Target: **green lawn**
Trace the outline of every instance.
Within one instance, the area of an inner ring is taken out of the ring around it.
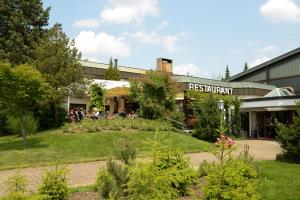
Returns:
[[[260,174],[262,182],[261,182],[259,190],[262,196],[262,199],[267,200],[300,200],[300,164],[295,164],[285,163],[277,161],[264,161],[260,163]]]
[[[111,155],[115,141],[127,135],[134,140],[137,146],[139,156],[149,155],[153,146],[150,141],[154,139],[155,133],[147,131],[131,131],[130,133],[126,133],[126,131],[113,131],[97,133],[64,133],[59,130],[40,132],[39,134],[28,136],[28,148],[23,151],[21,137],[13,136],[0,137],[0,169],[28,166],[44,165],[55,162],[68,163],[103,159]],[[211,144],[194,138],[188,135],[175,132],[169,132],[165,131],[157,134],[161,138],[162,143],[171,147],[178,148],[186,152],[206,151]]]

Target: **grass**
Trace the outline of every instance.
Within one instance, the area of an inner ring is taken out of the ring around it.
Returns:
[[[260,169],[261,183],[259,189],[260,192],[263,200],[300,200],[300,164],[295,164],[285,163],[277,161],[261,161],[260,164]]]
[[[28,137],[28,146],[26,150],[23,150],[21,137],[11,136],[0,137],[0,169],[4,169],[22,167],[47,165],[55,162],[64,163],[70,163],[87,161],[102,160],[113,154],[114,141],[127,136],[135,141],[138,151],[138,156],[148,156],[153,148],[153,144],[149,141],[154,140],[155,133],[150,131],[140,131],[134,130],[129,133],[126,131],[111,131],[95,133],[64,133],[60,130],[53,130],[39,133]],[[178,148],[185,152],[196,152],[207,151],[211,144],[194,138],[188,135],[176,132],[168,131],[164,131],[157,134],[161,139],[161,143],[172,148]]]

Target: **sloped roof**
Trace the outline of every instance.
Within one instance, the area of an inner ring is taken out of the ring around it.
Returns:
[[[277,62],[285,59],[289,57],[300,53],[300,47],[293,50],[279,56],[261,64],[257,66],[251,68],[247,70],[235,75],[228,79],[230,80],[227,81],[234,81],[239,78],[241,77],[249,74],[260,69],[264,68]]]
[[[275,86],[271,85],[262,84],[258,83],[246,82],[231,82],[216,80],[204,78],[195,77],[191,76],[179,75],[174,75],[174,79],[175,78],[177,82],[186,83],[195,83],[207,85],[218,86],[236,88],[256,88],[261,89],[272,90],[276,88]]]
[[[286,89],[280,88],[276,88],[274,89],[265,95],[264,97],[273,97],[288,96],[294,96],[293,94]]]

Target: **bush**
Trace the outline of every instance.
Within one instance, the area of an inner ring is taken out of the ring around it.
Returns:
[[[280,123],[277,124],[277,131],[278,135],[277,137],[280,144],[283,150],[283,159],[289,160],[291,161],[300,162],[300,103],[298,103],[297,115],[293,119],[293,124],[289,125],[285,125]]]
[[[171,122],[173,126],[174,127],[179,129],[183,129],[184,127],[183,123],[184,123],[185,116],[183,112],[178,110],[174,112],[171,115],[171,119],[175,121],[171,121]],[[180,123],[177,123],[178,122]]]
[[[67,172],[65,167],[63,167],[55,166],[54,168],[48,171],[47,170],[44,176],[43,176],[41,185],[38,190],[39,194],[42,195],[44,200],[63,200],[66,198],[68,190],[67,185],[67,181],[66,176]]]
[[[258,175],[255,169],[250,165],[248,165],[241,160],[237,159],[238,160],[233,160],[229,161],[222,167],[219,165],[212,165],[212,166],[208,174],[205,178],[208,183],[203,186],[204,199],[208,199],[231,200],[233,199],[238,200],[245,200],[249,199],[250,200],[259,199],[257,191],[258,179]]]
[[[26,191],[27,184],[27,180],[25,176],[20,174],[19,170],[14,176],[9,177],[7,181],[6,180],[7,191],[9,194],[12,193],[19,193],[24,194]]]
[[[98,192],[101,193],[101,194],[104,199],[108,199],[109,197],[114,195],[116,193],[116,189],[117,191],[115,180],[114,182],[113,178],[108,172],[104,170],[100,170],[97,174],[96,182],[95,187]]]
[[[33,116],[29,114],[25,114],[23,118],[24,122],[24,128],[26,133],[28,134],[32,134],[36,132],[38,125],[38,121],[34,119],[34,117]],[[20,118],[11,116],[9,116],[8,119],[8,126],[10,130],[17,134],[21,135]]]
[[[216,144],[219,145],[219,149],[213,152],[215,156],[220,160],[220,164],[213,163],[208,166],[206,165],[205,167],[207,175],[205,178],[206,183],[204,185],[202,189],[204,195],[203,199],[207,199],[230,200],[232,199],[237,200],[252,200],[259,199],[259,196],[257,192],[258,180],[258,175],[253,158],[249,153],[249,147],[246,145],[243,152],[235,159],[230,154],[236,149],[233,147],[234,141],[227,137],[223,135],[225,129],[221,127],[219,130],[221,137],[217,140]]]
[[[55,127],[54,110],[54,105],[51,103],[50,103],[46,102],[48,103],[43,103],[37,107],[34,113],[35,118],[38,119],[39,123],[39,130],[45,130],[53,128],[57,128]],[[67,113],[66,109],[62,106],[61,105],[57,107],[58,111],[58,121],[57,126],[59,127],[63,125],[67,120]]]
[[[132,129],[142,131],[175,131],[176,129],[174,128],[170,122],[162,120],[151,120],[139,118],[131,119],[133,118],[123,118],[105,119],[101,119],[95,120],[88,118],[84,118],[81,122],[76,124],[74,123],[68,123],[64,125],[63,130],[65,132],[71,133],[92,132],[97,132],[109,130],[118,130],[127,129],[125,130]]]
[[[134,143],[127,138],[122,138],[124,139],[121,139],[115,143],[115,148],[114,153],[117,158],[121,160],[127,165],[129,165],[131,161],[133,161],[136,157],[136,148]]]
[[[190,168],[188,162],[184,159],[182,154],[177,151],[166,150],[162,150],[156,152],[152,163],[141,165],[134,166],[130,168],[129,175],[128,189],[131,199],[173,199],[179,196],[185,196],[188,192],[188,187],[192,185],[195,181],[195,175],[194,171]]]

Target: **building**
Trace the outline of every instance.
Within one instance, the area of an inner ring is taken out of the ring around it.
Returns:
[[[300,47],[277,57],[269,61],[235,75],[229,79],[229,82],[234,83],[234,82],[238,83],[241,81],[247,81],[255,83],[260,83],[268,85],[273,85],[278,88],[264,96],[253,98],[248,98],[244,99],[241,108],[244,129],[248,130],[249,136],[262,137],[272,137],[276,136],[275,125],[277,121],[284,123],[290,123],[295,112],[296,106],[296,102],[300,100]]]
[[[236,96],[242,100],[241,110],[242,120],[242,127],[246,135],[250,137],[274,137],[276,134],[274,125],[276,121],[286,123],[290,123],[296,108],[296,102],[300,100],[300,48],[298,48],[267,62],[236,75],[227,81],[223,81],[183,75],[177,75],[172,73],[172,60],[164,58],[158,58],[156,69],[152,69],[172,74],[178,85],[179,91],[176,97],[177,104],[183,108],[185,98],[184,92],[188,90],[194,90],[200,92],[213,93]],[[146,74],[147,70],[145,69],[122,66],[119,67],[116,59],[113,64],[117,66],[121,74],[122,79],[120,83],[104,80],[104,74],[110,65],[106,64],[86,61],[82,61],[85,76],[93,78],[98,83],[105,87],[112,84],[118,85],[126,83],[131,78],[140,77]],[[133,105],[128,102],[129,88],[117,86],[114,88],[110,88],[106,104],[111,115],[115,112],[123,112],[130,111],[137,108],[137,105]],[[88,99],[79,99],[72,97],[68,97],[68,108],[76,106],[87,107]]]
[[[267,62],[261,64],[255,67],[249,69],[233,76],[228,80],[231,82],[238,82],[243,81],[259,83],[273,85],[280,88],[286,88],[290,90],[297,95],[300,95],[300,48],[298,48],[277,57]]]

